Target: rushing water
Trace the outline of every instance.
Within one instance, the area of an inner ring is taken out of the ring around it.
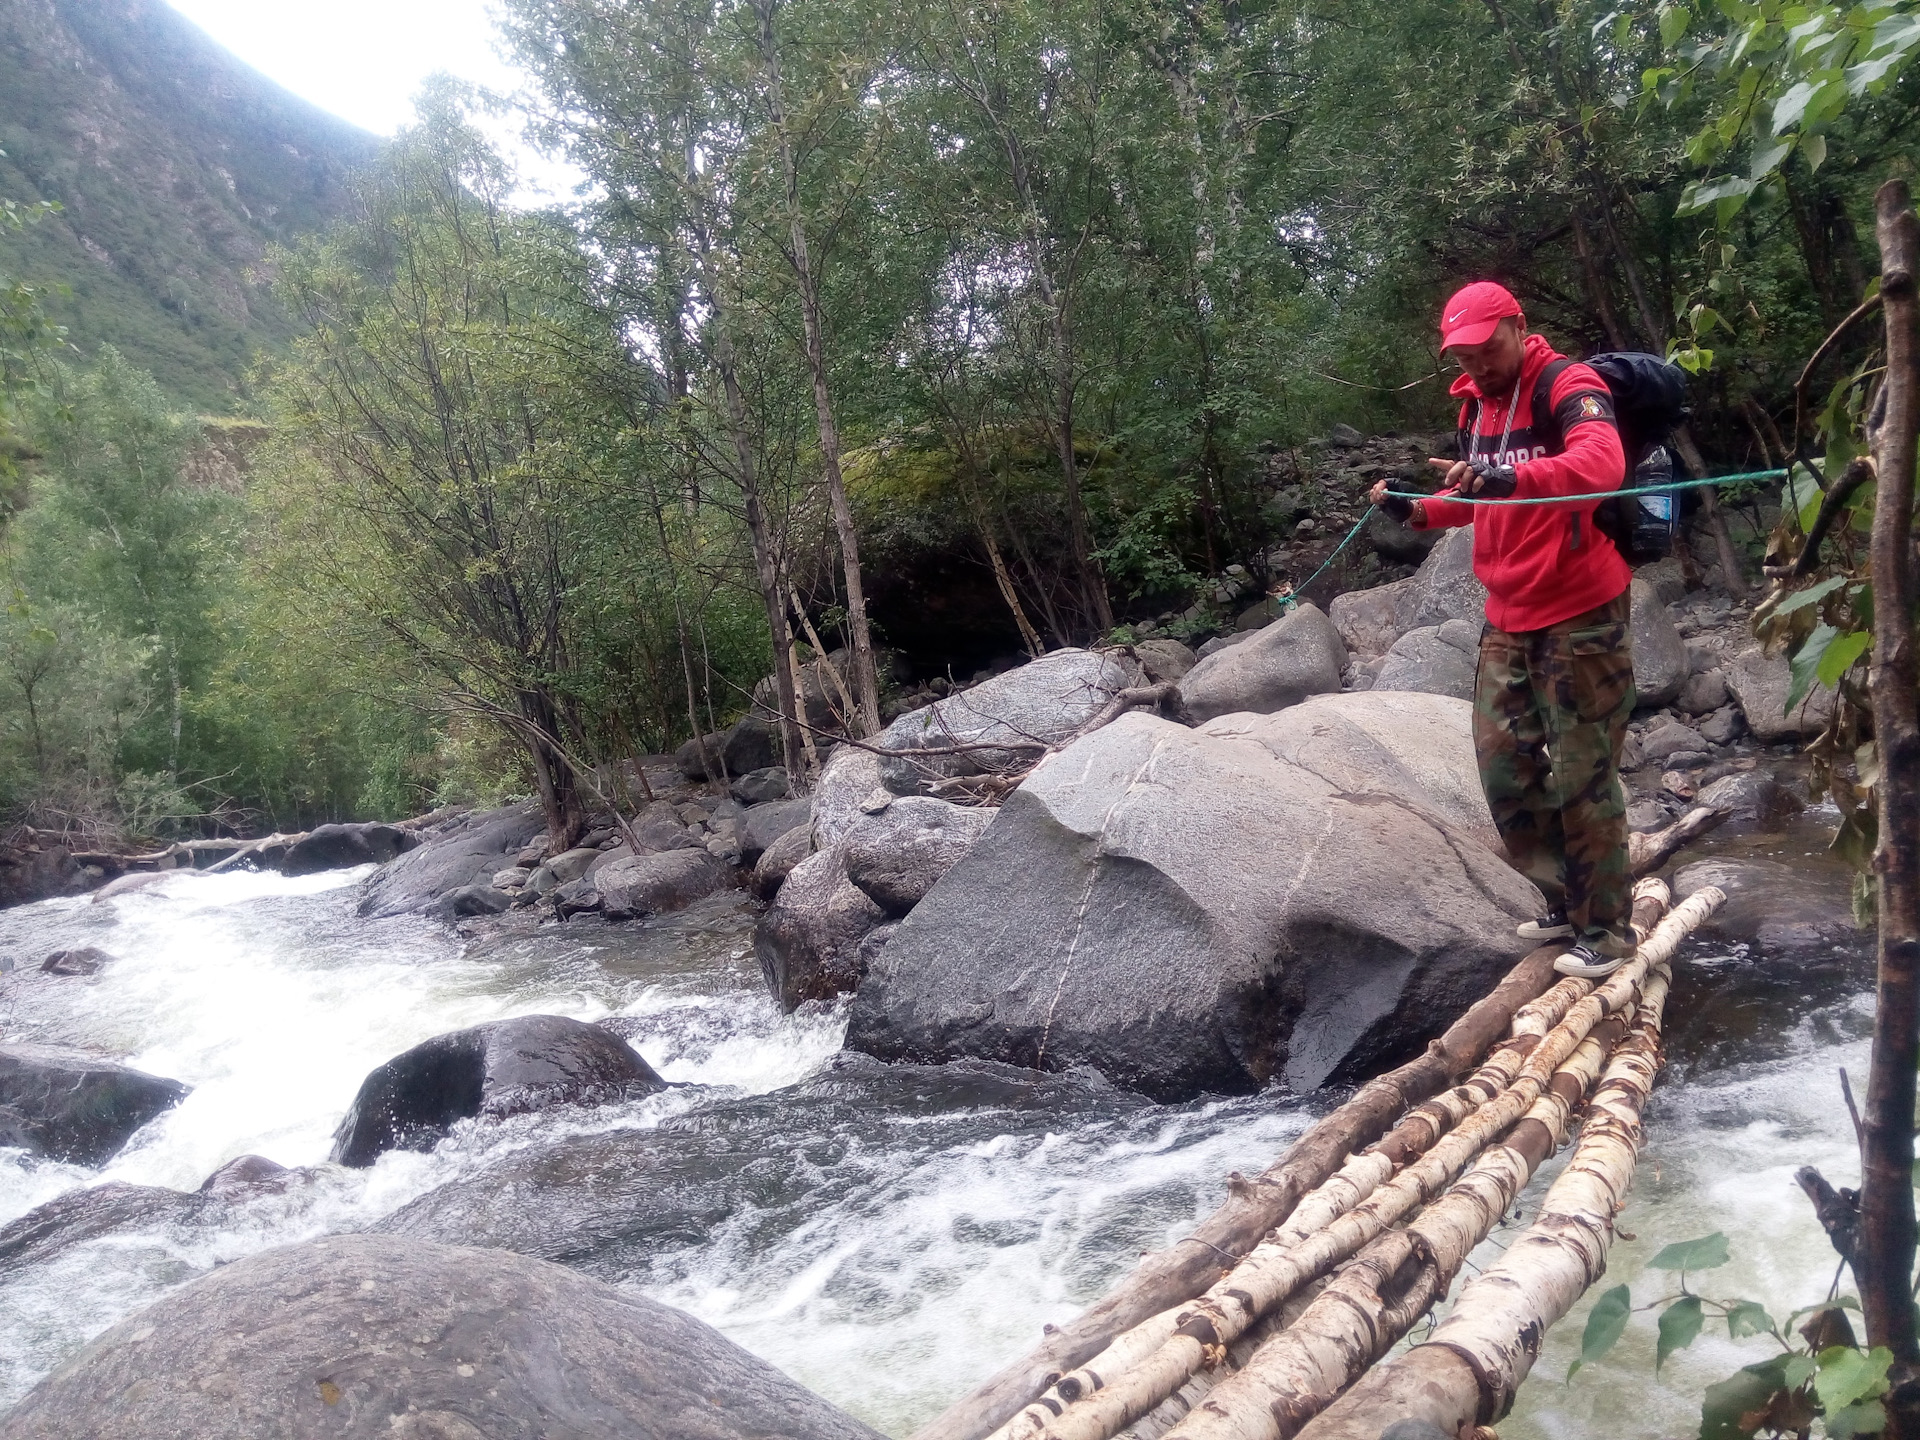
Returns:
[[[490,1174],[534,1158],[644,1147],[649,1176],[643,1212],[569,1261],[689,1310],[885,1432],[903,1434],[1102,1289],[1142,1250],[1172,1242],[1218,1200],[1228,1172],[1262,1167],[1325,1102],[1260,1097],[1156,1107],[1083,1074],[1041,1077],[991,1066],[892,1069],[838,1053],[844,1018],[825,1008],[784,1017],[765,995],[751,951],[748,902],[727,895],[646,925],[569,924],[472,943],[417,919],[366,922],[353,915],[359,871],[290,880],[273,875],[179,876],[104,903],[61,901],[0,913],[0,953],[22,965],[0,985],[4,1037],[81,1045],[195,1087],[99,1172],[0,1151],[0,1223],[68,1191],[110,1180],[191,1191],[221,1163],[247,1152],[315,1170],[309,1180],[204,1217],[165,1215],[0,1274],[0,1405],[8,1404],[90,1336],[174,1285],[255,1250],[331,1232],[477,1215],[477,1234],[535,1231],[551,1216],[488,1207]],[[1645,1262],[1660,1245],[1720,1228],[1734,1237],[1734,1264],[1710,1278],[1712,1293],[1751,1295],[1785,1311],[1824,1295],[1834,1261],[1791,1177],[1797,1164],[1819,1164],[1839,1184],[1855,1177],[1834,1068],[1863,1072],[1867,1014],[1860,945],[1787,964],[1726,944],[1695,947],[1671,1006],[1674,1067],[1650,1118],[1651,1137],[1608,1281],[1632,1281],[1637,1302],[1659,1293]],[[393,1153],[365,1172],[325,1165],[332,1130],[367,1070],[431,1034],[527,1012],[625,1018],[635,1046],[677,1088],[637,1103],[464,1126],[431,1154]],[[1663,1435],[1690,1431],[1703,1384],[1764,1353],[1754,1342],[1705,1341],[1652,1379],[1652,1319],[1637,1322],[1614,1356],[1563,1386],[1585,1308],[1556,1330],[1506,1436]],[[115,958],[94,978],[46,977],[26,969],[49,949],[94,944]],[[1808,848],[1802,834],[1763,853]]]

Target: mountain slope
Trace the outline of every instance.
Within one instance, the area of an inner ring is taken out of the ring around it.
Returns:
[[[253,354],[284,339],[290,326],[271,295],[263,262],[269,246],[318,229],[349,204],[349,174],[374,155],[380,141],[294,96],[243,64],[161,0],[0,0],[0,193],[23,201],[56,200],[63,210],[17,237],[0,237],[0,267],[35,283],[63,282],[72,292],[49,305],[83,354],[110,343],[155,374],[165,389],[187,404],[223,413],[236,407]]]

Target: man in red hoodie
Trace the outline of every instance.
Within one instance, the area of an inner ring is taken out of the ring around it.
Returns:
[[[1512,863],[1540,887],[1550,913],[1518,928],[1527,938],[1575,941],[1555,965],[1563,974],[1606,976],[1634,952],[1624,796],[1617,771],[1627,721],[1635,703],[1629,635],[1630,569],[1593,520],[1598,501],[1623,483],[1625,460],[1608,387],[1589,366],[1564,361],[1543,337],[1529,333],[1518,300],[1497,283],[1477,282],[1455,293],[1442,312],[1441,344],[1463,367],[1451,393],[1462,398],[1459,460],[1432,460],[1445,474],[1445,486],[1436,497],[1414,501],[1387,496],[1385,481],[1372,491],[1372,502],[1414,529],[1474,525],[1473,565],[1489,596],[1476,676],[1474,735],[1483,788]],[[1450,495],[1486,498],[1590,497],[1543,505],[1462,505]],[[1547,393],[1551,417],[1531,413],[1542,372],[1560,362]]]

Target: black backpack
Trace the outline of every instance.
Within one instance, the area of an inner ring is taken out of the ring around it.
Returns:
[[[1605,352],[1585,361],[1603,379],[1612,395],[1626,463],[1626,489],[1657,484],[1672,475],[1672,460],[1663,443],[1688,414],[1685,371],[1658,356],[1642,352]],[[1631,565],[1646,564],[1670,555],[1678,514],[1678,492],[1669,490],[1655,495],[1608,497],[1595,508],[1595,523]],[[1551,389],[1558,376],[1573,361],[1559,358],[1545,366],[1532,393],[1532,427],[1536,436],[1549,436],[1556,452],[1565,445],[1551,411]]]

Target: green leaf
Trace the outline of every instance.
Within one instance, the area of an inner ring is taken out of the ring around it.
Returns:
[[[1771,613],[1775,617],[1786,616],[1817,602],[1848,583],[1848,576],[1842,575],[1832,577],[1806,589],[1796,592],[1778,605]]]
[[[1684,5],[1664,4],[1658,11],[1659,32],[1663,47],[1671,49],[1686,32],[1691,20],[1691,13]]]
[[[1890,1350],[1879,1346],[1866,1354],[1847,1346],[1834,1346],[1821,1352],[1817,1359],[1819,1368],[1814,1378],[1814,1388],[1824,1410],[1830,1415],[1858,1401],[1878,1396],[1888,1389],[1886,1376],[1893,1358]]]
[[[1765,1307],[1755,1301],[1736,1301],[1728,1310],[1726,1317],[1730,1338],[1737,1339],[1745,1336],[1771,1333],[1774,1329],[1773,1322]]]
[[[1676,213],[1681,216],[1695,214],[1710,206],[1726,201],[1736,201],[1742,204],[1755,187],[1755,181],[1736,176],[1725,176],[1716,180],[1691,182],[1683,191]]]
[[[1842,635],[1828,647],[1816,670],[1816,677],[1820,684],[1830,689],[1837,688],[1839,681],[1870,646],[1871,631],[1861,630]]]
[[[1568,1381],[1581,1366],[1603,1357],[1620,1338],[1631,1316],[1630,1288],[1623,1284],[1610,1289],[1598,1298],[1590,1312],[1582,1336],[1580,1357],[1569,1367]]]
[[[1703,1397],[1700,1440],[1746,1440],[1754,1433],[1753,1428],[1742,1424],[1744,1417],[1765,1411],[1777,1392],[1798,1388],[1785,1382],[1783,1378],[1787,1357],[1777,1356],[1740,1370],[1726,1379],[1708,1387]]]
[[[1854,1404],[1827,1413],[1824,1418],[1826,1434],[1834,1440],[1848,1440],[1857,1435],[1871,1435],[1880,1433],[1886,1426],[1885,1409],[1879,1400],[1872,1400]]]
[[[1801,122],[1821,86],[1809,81],[1801,81],[1784,92],[1774,103],[1772,114],[1772,127],[1774,135],[1780,135]]]
[[[1816,626],[1790,658],[1789,666],[1790,682],[1789,691],[1782,714],[1790,713],[1804,701],[1817,679],[1818,669],[1827,649],[1841,633],[1834,627],[1823,623]]]
[[[1713,1269],[1730,1262],[1727,1238],[1723,1232],[1714,1232],[1706,1236],[1668,1245],[1655,1255],[1649,1263],[1651,1268],[1672,1271],[1687,1271]]]
[[[1676,1351],[1687,1347],[1700,1333],[1704,1323],[1704,1312],[1700,1296],[1684,1295],[1667,1308],[1659,1317],[1656,1357],[1656,1375],[1670,1355]]]
[[[1794,148],[1791,140],[1771,142],[1756,149],[1752,158],[1749,172],[1752,180],[1760,181],[1777,169]]]
[[[1811,171],[1817,171],[1826,158],[1827,150],[1827,143],[1824,135],[1807,135],[1801,140],[1800,150]]]
[[[1817,1363],[1811,1355],[1796,1353],[1787,1358],[1783,1374],[1783,1383],[1787,1389],[1798,1389],[1809,1381],[1817,1370]]]

